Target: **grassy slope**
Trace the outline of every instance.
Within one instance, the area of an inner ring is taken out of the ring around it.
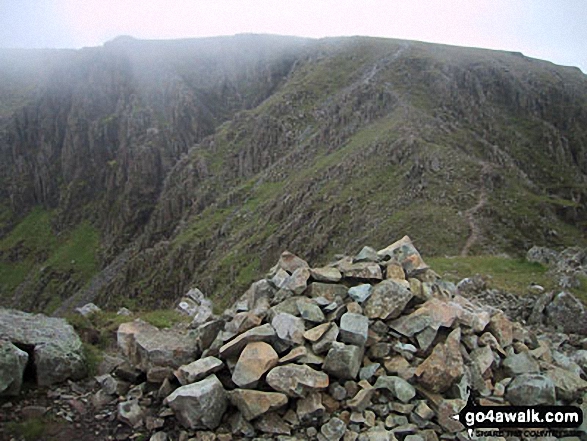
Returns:
[[[138,268],[136,279],[129,282],[147,298],[167,296],[166,286],[196,285],[226,305],[273,264],[279,252],[288,248],[316,264],[327,262],[334,253],[357,253],[362,245],[383,246],[408,233],[424,255],[458,255],[470,231],[464,212],[476,204],[480,193],[479,176],[483,161],[497,161],[493,154],[479,138],[482,128],[463,118],[447,126],[447,116],[433,93],[446,68],[442,63],[453,54],[432,54],[421,45],[413,45],[392,69],[383,69],[373,84],[364,83],[376,66],[383,66],[402,48],[400,43],[370,39],[331,48],[332,42],[323,41],[325,56],[302,62],[278,91],[255,109],[240,113],[238,118],[222,126],[214,136],[214,149],[196,149],[191,153],[207,159],[213,175],[204,186],[215,194],[215,204],[184,219],[183,227],[171,239],[170,253],[146,269]],[[478,215],[483,235],[471,251],[475,253],[523,253],[549,229],[560,233],[556,246],[586,242],[579,228],[552,215],[553,206],[571,203],[565,198],[550,195],[546,189],[527,184],[519,168],[529,161],[534,164],[536,177],[544,170],[543,163],[552,160],[535,146],[543,144],[543,123],[528,116],[521,116],[501,102],[492,103],[496,112],[487,120],[492,129],[487,136],[511,157],[497,166],[497,184],[489,190],[488,204]],[[296,142],[284,149],[285,139],[279,137],[265,148],[274,150],[277,160],[266,169],[242,178],[226,172],[234,156],[264,142],[259,133],[276,126],[297,136]],[[385,100],[397,100],[396,104],[367,121],[365,102],[390,91]],[[571,180],[574,172],[565,166],[543,177],[548,186],[562,175]],[[326,124],[338,134],[341,141],[317,142]],[[521,272],[520,287],[534,275]],[[524,60],[515,68],[524,69]],[[495,271],[490,264],[485,272]]]
[[[99,245],[99,232],[87,222],[82,223],[72,230],[58,237],[51,230],[51,212],[37,208],[30,213],[5,237],[0,242],[0,297],[3,303],[10,304],[13,292],[22,282],[33,288],[26,290],[25,298],[20,298],[17,307],[29,309],[40,309],[49,312],[59,305],[64,291],[68,286],[83,286],[98,271],[97,252]]]

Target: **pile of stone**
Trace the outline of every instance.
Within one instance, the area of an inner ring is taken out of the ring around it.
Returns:
[[[93,399],[97,402],[119,396],[118,420],[136,429],[149,425],[153,441],[167,440],[174,420],[184,429],[181,438],[230,440],[245,438],[343,440],[422,440],[455,439],[464,436],[463,426],[454,419],[472,392],[481,405],[587,404],[587,340],[567,354],[565,344],[534,334],[511,320],[500,310],[477,304],[462,295],[454,284],[443,280],[427,266],[407,236],[379,252],[365,246],[356,257],[345,257],[324,267],[312,268],[304,260],[286,251],[266,278],[255,283],[224,315],[214,317],[207,303],[191,330],[160,330],[140,321],[122,324],[118,330],[118,343],[127,361],[114,363],[98,379],[103,386]]]

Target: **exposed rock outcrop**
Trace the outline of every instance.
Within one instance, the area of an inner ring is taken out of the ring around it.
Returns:
[[[0,308],[0,339],[11,343],[21,349],[17,354],[19,359],[23,361],[22,351],[27,353],[31,364],[34,368],[35,376],[34,380],[38,385],[47,386],[70,379],[76,380],[82,378],[86,375],[86,366],[81,341],[71,325],[63,319],[49,317],[39,314],[34,315],[14,310]],[[15,381],[19,381],[15,372],[11,372]]]

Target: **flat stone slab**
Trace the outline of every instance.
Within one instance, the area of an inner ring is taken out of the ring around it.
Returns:
[[[28,353],[33,355],[33,360],[37,375],[37,383],[41,386],[47,386],[64,381],[68,379],[77,380],[83,378],[86,374],[86,369],[81,340],[71,325],[61,318],[48,317],[42,314],[31,314],[19,311],[0,308],[0,339],[11,342],[18,345]]]

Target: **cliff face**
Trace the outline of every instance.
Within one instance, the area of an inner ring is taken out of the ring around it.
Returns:
[[[193,284],[219,296],[230,297],[270,265],[285,247],[314,259],[326,259],[334,248],[352,253],[359,244],[386,242],[391,234],[400,230],[425,243],[426,253],[521,252],[535,243],[555,246],[585,240],[587,163],[587,79],[579,70],[530,59],[518,54],[365,38],[306,40],[274,37],[244,36],[229,38],[159,42],[118,39],[101,47],[59,54],[59,61],[29,82],[32,91],[23,100],[6,100],[0,144],[1,209],[2,261],[14,265],[14,227],[38,204],[51,211],[51,229],[65,235],[87,220],[100,233],[99,266],[112,261],[125,247],[132,249],[121,269],[97,290],[102,303],[125,303],[129,297],[165,304]],[[80,288],[60,290],[63,298]],[[218,279],[230,281],[219,287]],[[45,262],[37,256],[35,265]]]

